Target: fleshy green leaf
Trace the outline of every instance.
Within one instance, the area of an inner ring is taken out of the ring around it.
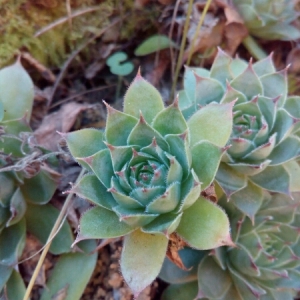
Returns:
[[[275,66],[274,66],[272,58],[272,53],[267,57],[265,58],[260,60],[253,64],[253,68],[256,73],[259,77],[266,74],[276,72]]]
[[[98,205],[110,210],[111,208],[112,207],[116,205],[116,203],[114,199],[111,194],[112,193],[107,192],[107,188],[104,186],[102,184],[96,176],[91,174],[89,174],[80,179],[81,180],[72,188],[72,192],[77,194],[78,196],[83,198],[93,203],[94,204]]]
[[[10,277],[13,271],[13,268],[11,266],[3,265],[0,262],[0,291],[2,291],[2,290],[5,285],[7,281]]]
[[[30,77],[19,61],[16,62],[16,63],[10,66],[4,68],[0,70],[0,101],[3,105],[4,111],[4,116],[3,121],[17,119],[22,118],[26,113],[26,120],[29,122],[31,115],[32,108],[33,104],[34,92],[34,86],[32,81]]]
[[[203,250],[215,248],[227,244],[231,244],[229,220],[227,216],[223,210],[215,204],[202,197],[200,197],[192,206],[184,211],[181,221],[176,231],[191,247]]]
[[[168,213],[170,214],[163,214],[159,216],[153,221],[142,228],[142,231],[146,233],[162,233],[167,236],[168,236],[175,231],[181,219],[182,213],[177,214],[177,215],[173,213]]]
[[[216,57],[211,67],[210,73],[210,77],[215,79],[222,83],[225,88],[226,85],[226,81],[228,81],[232,79],[232,75],[231,75],[229,67],[232,60],[232,58],[219,48],[218,47],[218,52]],[[234,99],[230,100],[233,101]]]
[[[216,179],[219,184],[222,188],[226,194],[229,199],[230,195],[239,190],[243,188],[247,185],[247,181],[245,175],[242,174],[237,172],[226,164],[225,163],[221,163],[219,167],[218,171],[216,175]]]
[[[57,185],[57,183],[51,176],[48,172],[42,169],[41,169],[39,173],[35,176],[31,178],[24,178],[24,183],[21,187],[21,190],[24,197],[28,202],[41,205],[42,204],[48,203],[52,197],[56,189]]]
[[[63,300],[79,300],[89,280],[96,265],[97,259],[97,252],[93,254],[79,253],[72,253],[64,254],[60,257],[56,263],[46,284],[46,286],[42,294],[41,299],[42,300],[54,299],[58,298],[62,291],[65,296],[63,296]],[[94,248],[96,247],[96,242],[93,240]]]
[[[193,115],[188,121],[188,126],[190,130],[191,142],[191,146],[193,146],[197,143],[203,140],[206,140],[220,147],[225,146],[230,136],[232,128],[232,107],[234,103],[233,102],[226,104],[211,104],[206,106],[202,108]]]
[[[76,241],[87,239],[91,239],[112,238],[119,237],[125,235],[133,230],[130,226],[125,223],[120,221],[117,215],[113,212],[101,207],[94,207],[83,214],[80,220],[80,230]]]
[[[128,138],[128,145],[138,145],[142,147],[146,147],[152,143],[153,138],[155,138],[157,143],[162,149],[166,150],[168,149],[168,145],[165,141],[161,134],[144,121],[146,120],[141,116],[139,121],[136,125],[132,130]]]
[[[26,288],[22,278],[20,274],[15,270],[14,269],[8,281],[7,282],[6,288],[7,294],[8,299],[18,300],[22,300],[24,297],[26,290]],[[1,278],[1,273],[0,276]],[[1,286],[0,289],[1,291]]]
[[[138,119],[117,110],[116,110],[108,105],[107,106],[107,112],[108,110],[106,125],[105,136],[107,143],[108,143],[115,146],[123,146],[127,144],[127,139],[131,131],[138,121]]]
[[[222,85],[216,80],[215,79],[202,77],[195,75],[196,77],[196,105],[198,104],[202,106],[206,105],[212,102],[216,102],[219,103],[223,96],[225,91]]]
[[[15,224],[11,226],[6,228],[1,232],[0,237],[0,266],[3,265],[11,267],[17,264],[18,258],[20,257],[24,247],[25,243],[26,230],[26,226],[24,218],[22,220]],[[4,267],[3,272],[6,273],[5,269]]]
[[[19,188],[18,188],[13,195],[11,199],[10,206],[11,217],[7,223],[6,226],[10,226],[20,221],[23,217],[25,213],[26,209],[26,203],[24,198]]]
[[[90,156],[96,153],[101,150],[106,148],[106,146],[103,142],[103,134],[100,130],[89,128],[88,129],[84,129],[69,133],[65,135],[66,140],[68,146],[71,153],[74,158],[81,158]],[[80,161],[82,165],[90,170],[87,164],[83,161]]]
[[[277,133],[276,141],[278,145],[292,130],[294,125],[294,120],[292,116],[288,114],[286,110],[283,109],[279,109],[277,113],[275,123],[273,129],[271,133]]]
[[[141,43],[135,50],[134,54],[137,56],[142,56],[146,55],[168,48],[173,47],[177,48],[177,45],[165,35],[153,35]]]
[[[184,135],[167,135],[165,138],[170,148],[170,154],[174,155],[181,166],[182,167],[183,175],[183,180],[185,180],[189,174],[191,165],[192,159],[190,148],[188,142],[188,138],[187,134],[182,134]]]
[[[300,174],[300,164],[293,160],[288,162],[287,162],[283,165],[289,174],[290,178],[290,191],[293,192],[299,192],[300,190],[300,180],[299,182]]]
[[[86,165],[90,168],[105,187],[109,188],[110,186],[112,176],[115,174],[113,168],[111,156],[110,152],[108,149],[104,149],[91,156],[86,158],[84,161]],[[128,148],[128,151],[132,152],[132,150]],[[113,158],[114,160],[114,155]]]
[[[139,119],[141,111],[142,113],[148,123],[151,124],[152,121],[157,114],[164,109],[164,105],[161,96],[155,87],[148,83],[139,73],[137,75],[127,91],[124,98],[124,112]]]
[[[203,190],[207,188],[212,182],[215,176],[219,166],[222,154],[222,150],[218,147],[211,143],[206,141],[201,141],[195,145],[192,149],[192,166],[199,179],[201,183],[201,189]]]
[[[157,214],[161,214],[170,212],[176,208],[179,203],[180,199],[180,182],[175,182],[169,186],[166,190],[164,194],[153,200],[146,208],[146,212]]]
[[[45,244],[53,227],[53,226],[57,219],[59,214],[59,210],[51,205],[50,204],[40,205],[29,204],[25,216],[26,220],[27,230],[35,236],[44,244]],[[54,254],[59,254],[64,253],[70,251],[73,240],[73,236],[71,228],[69,224],[65,221],[62,227],[53,240],[50,247],[50,252]]]
[[[196,297],[198,293],[198,285],[197,281],[192,281],[194,282],[190,282],[182,284],[173,284],[167,287],[164,291],[162,295],[161,300],[175,300],[173,299],[179,300],[196,299]]]
[[[163,263],[166,253],[168,243],[168,239],[164,236],[160,234],[150,234],[144,233],[139,230],[137,230],[125,236],[123,249],[121,257],[121,269],[123,277],[137,298],[142,290],[152,283],[159,273]]]
[[[259,164],[255,164],[237,163],[229,163],[228,166],[229,166],[234,170],[240,173],[251,176],[255,175],[261,172],[270,164],[271,160],[265,160],[265,161]]]
[[[182,200],[180,208],[179,206],[179,211],[183,211],[195,203],[199,196],[201,191],[201,184],[198,178],[193,169],[192,169],[190,174],[188,178],[181,184],[181,198]]]
[[[270,129],[271,128],[272,128],[274,124],[276,113],[277,108],[276,107],[276,103],[275,99],[273,99],[261,96],[258,96],[257,101],[258,99],[258,106],[267,123]]]
[[[220,101],[221,104],[228,103],[233,102],[231,101],[237,100],[236,103],[236,104],[245,103],[247,100],[246,96],[242,93],[231,87],[229,83],[227,83],[227,87],[225,93]]]
[[[15,184],[14,179],[11,173],[9,172],[1,172],[0,175],[1,188],[0,191],[0,204],[5,207],[9,206],[10,200],[13,195],[15,191]]]
[[[128,209],[124,207],[119,205],[120,206],[115,206],[113,209],[119,217],[119,220],[122,221],[130,226],[130,228],[136,228],[144,226],[148,224],[154,220],[160,214],[154,214],[146,213],[145,214],[144,209]]]
[[[264,96],[268,97],[273,98],[277,97],[281,95],[280,99],[278,101],[278,106],[281,107],[283,106],[286,100],[288,86],[287,83],[287,69],[274,73],[265,75],[261,77],[260,78],[261,82],[263,86],[264,94]]]
[[[199,289],[205,298],[214,299],[223,299],[222,296],[227,292],[230,287],[232,283],[230,276],[227,271],[222,270],[212,257],[206,256],[200,263],[198,269],[198,281]]]
[[[290,195],[289,194],[290,192],[289,187],[289,183],[290,177],[288,173],[284,168],[283,166],[280,165],[276,166],[270,166],[260,173],[256,175],[251,177],[251,181],[252,181],[259,186],[265,189],[275,192],[277,192]]]
[[[278,145],[274,148],[271,154],[271,155],[267,158],[271,160],[271,165],[278,165],[297,157],[300,155],[300,140],[299,138],[290,136],[291,137],[288,137],[284,140]]]
[[[176,99],[175,102],[171,105],[163,110],[159,113],[158,114],[153,121],[153,128],[157,130],[160,134],[164,136],[168,134],[180,134],[186,131],[187,129],[187,125],[185,120],[181,112],[178,107],[178,102]]]
[[[80,220],[80,230],[78,236],[75,241],[78,241],[88,239],[96,239],[113,238],[117,237],[122,236],[132,231],[132,228],[125,223],[120,221],[117,215],[113,212],[101,207],[94,207],[83,214]]]
[[[231,86],[241,92],[250,100],[251,100],[254,95],[264,94],[263,93],[263,88],[259,78],[258,77],[253,69],[252,64],[253,63],[249,63],[248,66],[243,73],[238,76],[231,81],[230,84]]]
[[[237,208],[245,214],[254,222],[254,217],[261,205],[263,200],[263,190],[250,182],[249,181],[247,186],[241,190],[235,193],[231,196],[230,201],[232,201]]]

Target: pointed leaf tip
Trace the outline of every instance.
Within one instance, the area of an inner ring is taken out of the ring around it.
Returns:
[[[225,237],[226,238],[220,241],[220,246],[226,246],[230,247],[237,248],[237,246],[232,240],[230,233]]]

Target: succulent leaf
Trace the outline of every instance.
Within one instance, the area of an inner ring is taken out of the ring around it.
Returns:
[[[129,226],[123,222],[119,222],[119,220],[115,213],[112,212],[101,207],[94,207],[83,214],[80,221],[80,229],[78,237],[77,236],[76,241],[79,241],[87,239],[92,239],[109,238],[122,236],[134,230]]]
[[[125,95],[124,100],[124,112],[127,114],[132,116],[136,118],[140,118],[140,112],[142,113],[146,121],[150,124],[158,113],[164,109],[164,105],[161,97],[158,91],[149,83],[138,73],[128,89]]]
[[[46,243],[51,231],[54,224],[58,217],[59,213],[58,209],[49,204],[42,205],[28,204],[28,208],[25,215],[27,230],[35,236],[44,244]],[[59,254],[69,252],[73,241],[73,236],[71,228],[68,222],[64,222],[60,230],[55,237],[52,242],[49,251],[54,254]]]
[[[181,221],[176,231],[189,245],[197,249],[202,249],[202,250],[214,248],[231,243],[229,232],[229,222],[225,212],[221,208],[202,197],[200,197],[194,204],[185,211],[181,219]]]
[[[168,243],[168,239],[164,236],[160,234],[152,234],[150,235],[139,230],[136,230],[130,234],[126,235],[124,241],[124,247],[121,258],[121,270],[125,280],[133,292],[135,297],[138,297],[141,291],[149,285],[158,275],[162,265],[165,255]]]
[[[19,61],[16,62],[16,63],[10,66],[4,68],[0,70],[0,89],[1,93],[0,97],[0,101],[4,109],[4,116],[2,120],[3,121],[18,119],[23,118],[26,114],[26,120],[29,121],[30,119],[33,104],[34,92],[34,86],[32,81],[30,77]]]
[[[65,291],[64,300],[69,300],[78,299],[78,295],[82,295],[96,265],[97,261],[97,253],[90,254],[88,253],[76,253],[69,253],[61,255],[55,265],[51,274],[51,275],[47,281],[47,288],[43,290],[42,297],[39,299],[44,300],[56,298],[63,289]],[[84,241],[90,244],[88,248],[90,253],[92,251],[97,247],[95,241]]]
[[[202,140],[206,140],[220,147],[224,147],[227,142],[231,132],[232,128],[232,109],[233,103],[229,103],[224,105],[212,104],[208,105],[202,108],[193,115],[187,122],[190,130],[191,142],[191,146],[193,146]],[[222,120],[220,117],[221,114]]]

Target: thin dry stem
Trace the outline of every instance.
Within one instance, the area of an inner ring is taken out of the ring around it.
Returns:
[[[194,48],[196,40],[199,34],[200,30],[202,26],[206,15],[209,7],[212,1],[213,0],[208,0],[206,3],[200,18],[199,22],[197,26],[196,31],[192,40],[191,47],[188,56],[187,65],[189,65],[191,60],[192,55],[194,51]]]
[[[190,19],[192,11],[193,3],[194,2],[193,0],[189,0],[189,2],[187,14],[185,22],[184,27],[183,35],[181,44],[180,49],[179,57],[178,58],[175,73],[175,75],[173,79],[173,83],[171,93],[171,98],[172,100],[174,96],[177,83],[179,72],[182,65],[184,51],[186,43],[187,35],[190,22]]]

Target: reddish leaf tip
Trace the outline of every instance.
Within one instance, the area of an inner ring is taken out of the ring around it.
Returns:
[[[139,120],[140,124],[146,124],[146,121],[142,113],[142,111],[140,111],[140,119]]]
[[[153,147],[157,147],[157,144],[156,137],[153,137],[152,142],[152,144],[151,144]]]
[[[235,248],[237,248],[237,246],[232,240],[230,234],[229,234],[225,237],[226,238],[222,240],[221,239],[220,246],[227,246]]]
[[[250,102],[254,104],[256,104],[258,101],[258,95],[257,95],[253,97]]]
[[[114,149],[116,148],[112,145],[104,141],[105,145],[107,146],[110,151],[116,150]]]
[[[179,95],[177,94],[174,100],[172,105],[173,105],[174,108],[178,108],[179,106]]]
[[[133,148],[132,147],[133,156],[136,157],[138,156],[138,152]]]
[[[187,138],[188,132],[188,130],[184,131],[181,135],[180,133],[179,138],[181,138],[184,142]]]
[[[81,160],[89,165],[91,165],[93,160],[93,157],[91,156],[87,156],[89,157],[80,158],[80,160]]]

